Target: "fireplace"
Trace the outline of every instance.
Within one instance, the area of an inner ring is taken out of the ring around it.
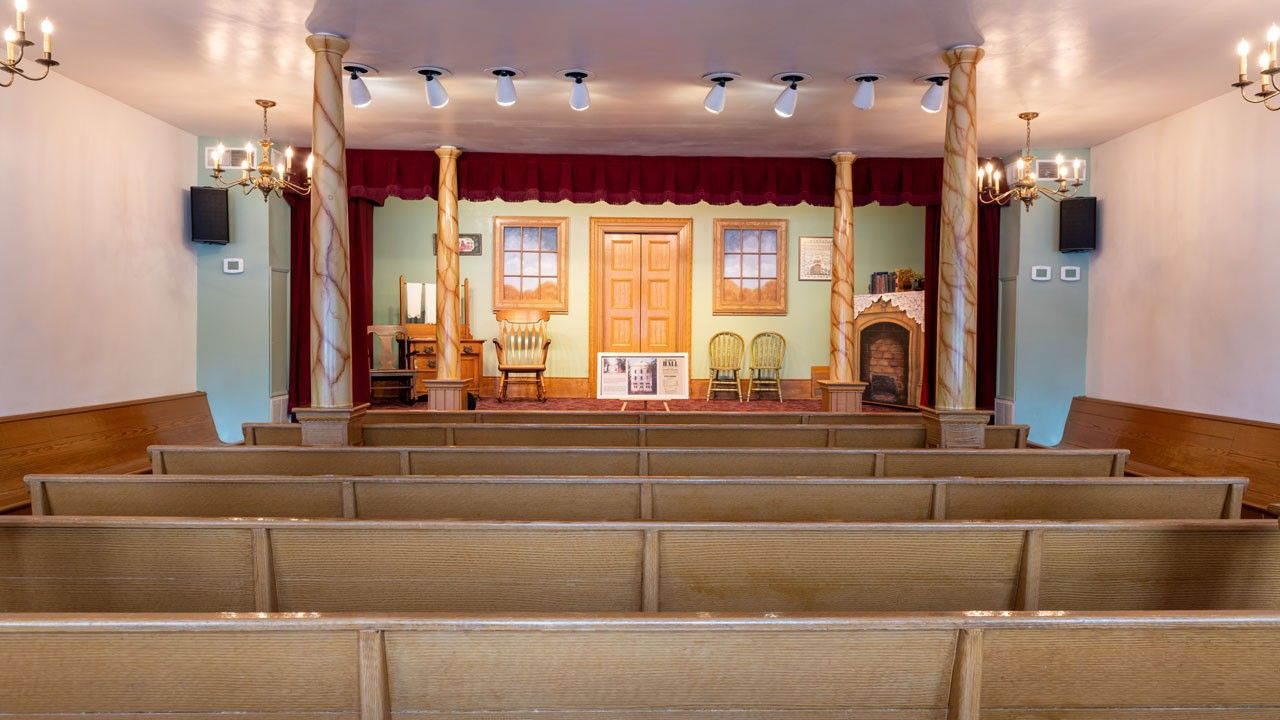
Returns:
[[[858,379],[867,384],[863,398],[864,402],[904,407],[915,407],[919,404],[922,376],[923,329],[913,316],[922,314],[915,302],[917,293],[901,293],[876,296],[858,296],[866,306],[859,309],[854,319],[854,336],[857,344],[855,357],[858,363]],[[898,305],[904,305],[915,312],[910,314]]]

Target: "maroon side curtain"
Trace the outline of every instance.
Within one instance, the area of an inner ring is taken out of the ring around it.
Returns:
[[[310,250],[310,198],[291,195],[286,197],[291,209],[290,338],[289,411],[299,407],[307,407],[311,404],[310,309],[311,255]],[[352,198],[348,204],[351,321],[352,379],[353,404],[369,402],[370,392],[368,366],[369,351],[367,329],[372,317],[373,209],[380,204],[364,198]]]
[[[998,351],[1000,216],[1000,206],[984,205],[978,207],[978,292],[976,404],[979,409],[994,409]],[[933,407],[936,397],[935,377],[936,367],[937,339],[938,276],[941,214],[939,205],[928,205],[926,209],[925,232],[925,293],[926,322],[924,355],[922,372],[924,379],[921,395],[921,406]]]

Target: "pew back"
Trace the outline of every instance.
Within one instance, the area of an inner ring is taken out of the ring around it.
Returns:
[[[0,556],[0,612],[425,611],[491,612],[1102,610],[1280,609],[1280,528],[1268,521],[1180,521],[837,523],[511,522],[165,519],[51,517],[0,517],[0,545],[13,550]]]
[[[784,617],[740,615],[467,617],[442,615],[293,617],[146,616],[94,617],[18,616],[0,618],[0,653],[21,658],[0,687],[0,706],[29,719],[86,715],[130,719],[179,717],[209,720],[227,713],[280,718],[387,720],[393,717],[610,718],[738,717],[765,720],[852,717],[883,720],[1139,719],[1263,720],[1280,713],[1280,688],[1271,677],[1280,616],[1268,613],[1120,615],[1079,614],[984,617],[956,614]]]
[[[1177,519],[1238,518],[1247,481],[1239,478],[858,478],[632,478],[360,476],[313,477],[160,475],[156,476],[32,475],[27,478],[36,515],[238,517],[336,517],[380,519],[603,520],[654,519],[684,521],[905,521],[935,519]]]
[[[567,467],[582,476],[715,476],[936,477],[959,476],[986,477],[1089,477],[1123,475],[1126,451],[1120,450],[872,450],[818,449],[553,448],[531,447],[382,448],[204,447],[160,446],[151,447],[154,474],[276,475],[561,475]]]

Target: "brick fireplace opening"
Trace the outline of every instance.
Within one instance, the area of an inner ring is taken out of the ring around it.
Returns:
[[[864,401],[900,405],[912,405],[908,396],[908,386],[910,335],[906,328],[896,323],[881,321],[867,326],[860,332],[860,378],[868,384],[864,394]]]

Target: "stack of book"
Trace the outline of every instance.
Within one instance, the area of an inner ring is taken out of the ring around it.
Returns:
[[[871,274],[871,279],[868,292],[872,294],[880,294],[896,292],[897,288],[897,274],[894,272],[876,272]]]

